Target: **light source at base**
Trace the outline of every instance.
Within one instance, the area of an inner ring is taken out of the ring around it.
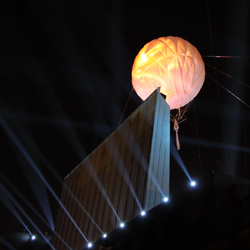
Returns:
[[[126,225],[123,223],[121,223],[120,226],[122,228]]]
[[[145,216],[146,212],[144,211],[142,211],[141,214],[143,216]]]
[[[164,197],[163,201],[166,202],[168,202],[169,198],[168,200],[168,197]]]
[[[106,238],[107,236],[107,234],[103,234],[103,238]]]
[[[196,182],[195,181],[191,181],[190,185],[193,187],[196,186]]]
[[[92,247],[92,243],[88,243],[88,248],[91,248]]]
[[[36,238],[36,236],[34,235],[32,235],[31,240],[35,240]]]

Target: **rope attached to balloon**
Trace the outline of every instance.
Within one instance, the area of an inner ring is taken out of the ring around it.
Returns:
[[[176,144],[177,150],[180,150],[180,145],[178,135],[179,126],[176,119],[174,121],[174,130],[176,133]]]
[[[177,150],[180,150],[180,144],[178,135],[179,125],[181,123],[185,121],[186,119],[185,114],[189,109],[191,105],[192,102],[191,102],[182,107],[177,108],[179,109],[175,109],[171,110],[170,115],[170,119],[174,124],[173,129],[176,133],[176,144]]]

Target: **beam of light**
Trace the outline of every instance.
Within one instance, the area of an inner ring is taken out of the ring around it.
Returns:
[[[228,144],[211,141],[200,139],[200,146],[202,146],[219,149],[224,150],[224,149],[232,151],[243,152],[245,152],[245,150],[248,154],[250,151],[250,147],[246,148],[242,146],[232,145],[234,144]],[[197,140],[193,138],[187,137],[183,137],[181,136],[180,138],[182,143],[185,143],[193,145],[197,145]]]
[[[138,154],[134,154],[134,155],[140,163],[141,165],[148,175],[148,176],[154,184],[160,193],[161,193],[162,197],[165,197],[165,195],[162,190],[159,184],[158,183],[156,178],[152,172],[151,168],[150,170],[149,167],[149,166],[138,144],[134,138],[134,137],[128,126],[126,126],[127,134],[126,138],[124,134],[120,134],[123,138],[124,141],[129,148],[128,142],[132,139],[134,139],[133,144],[134,152],[141,152]],[[123,126],[125,127],[125,123]]]
[[[92,243],[88,243],[88,248],[91,248],[92,247]]]
[[[144,216],[146,215],[146,212],[145,211],[141,211],[141,215]]]
[[[44,224],[50,228],[50,226],[49,224],[37,211],[19,191],[8,179],[6,176],[5,177],[1,171],[0,172],[0,176],[9,186],[19,197],[27,205],[40,219]],[[63,243],[68,249],[71,249],[65,241],[60,237],[56,231],[54,231],[54,233]],[[25,224],[23,224],[23,225],[28,232],[32,235],[28,228],[27,228]],[[9,209],[9,206],[8,207]]]
[[[49,200],[47,195],[47,191],[44,185],[44,184],[37,174],[37,173],[32,170],[29,168],[27,168],[26,163],[23,167],[23,170],[26,176],[39,203],[43,211],[46,218],[50,225],[49,226],[52,230],[53,232],[54,230],[54,223],[52,213],[50,207]]]
[[[58,174],[54,169],[52,165],[42,156],[42,160],[46,163],[45,164],[51,172],[56,178],[62,186],[64,186],[66,190],[72,197],[86,214],[89,218],[103,235],[103,231],[101,229],[83,206],[81,203],[74,194],[69,188],[63,181]]]
[[[0,122],[4,128],[7,133],[11,138],[14,142],[15,144],[22,153],[23,155],[35,171],[45,184],[51,193],[57,201],[64,211],[68,216],[77,229],[85,240],[88,242],[88,240],[87,239],[78,226],[62,203],[53,190],[40,171],[34,162],[29,156],[27,152],[21,144],[14,134],[10,129],[0,114]]]
[[[141,211],[142,209],[142,208],[138,198],[132,184],[129,176],[127,172],[123,161],[122,158],[119,153],[116,146],[114,141],[110,138],[108,145],[105,140],[106,147],[108,148],[108,149],[111,155],[114,155],[113,160],[116,164],[116,166],[118,169],[120,173],[130,190],[136,202],[140,209]],[[111,151],[112,149],[112,153]]]
[[[147,171],[148,175],[156,187],[161,194],[163,198],[164,196],[165,198],[165,195],[162,190],[156,179],[156,178],[152,172],[152,170],[148,168],[146,169],[147,168],[143,168]]]
[[[52,249],[56,250],[52,245],[50,242],[43,234],[33,221],[23,209],[18,203],[15,199],[8,191],[0,181],[0,188],[2,191],[3,192],[8,196],[11,201],[18,209],[23,215],[32,225],[36,230],[50,246]]]
[[[86,154],[83,148],[79,139],[74,131],[70,121],[66,119],[62,119],[62,123],[67,124],[66,128],[65,126],[64,128],[65,134],[68,138],[72,146],[75,150],[78,156],[82,159],[83,156],[86,156]],[[23,131],[22,132],[21,134],[25,134],[24,138],[29,145],[30,148],[34,149],[39,152],[39,150],[36,146],[34,142],[27,132]],[[37,194],[36,190],[40,190],[38,189],[33,187],[33,189],[38,198],[39,202],[42,198],[42,195],[43,197],[46,193],[46,191],[42,192],[41,195]],[[90,216],[88,213],[86,213],[87,215],[102,233],[102,231],[96,223]],[[85,213],[86,211],[80,203],[76,198],[74,195],[73,199],[74,198],[84,211]],[[32,186],[37,185],[36,181],[35,184],[32,179],[30,182]],[[30,179],[30,173],[28,173],[27,175],[26,173],[27,178]],[[45,211],[45,212],[49,209],[45,209],[44,207],[42,207]],[[27,171],[25,167],[24,169],[25,173]],[[54,225],[53,223],[53,229],[52,229],[54,232]],[[58,103],[58,109],[60,109],[59,105]],[[48,202],[43,203],[46,204],[48,204]],[[62,109],[61,112],[62,113],[63,113]],[[72,192],[71,193],[73,196]]]
[[[39,157],[41,157],[41,158],[45,164],[45,165],[54,175],[62,186],[64,185],[64,183],[57,173],[51,165],[47,160],[42,154],[38,148],[37,147],[34,141],[30,138],[29,134],[26,133],[25,136],[26,139],[30,139],[26,141],[29,142],[29,146],[35,150],[37,152],[39,152]],[[69,188],[68,188],[66,184],[65,187],[67,191],[77,203],[90,219],[102,234],[103,234],[103,232],[94,220],[86,210],[76,197]],[[83,152],[83,150],[80,151],[84,153],[82,153],[78,155],[82,155],[86,152]],[[54,232],[54,228],[53,226],[53,230]]]
[[[75,132],[71,123],[69,120],[67,120],[68,124],[67,129],[64,128],[65,135],[66,135],[70,142],[72,146],[75,150],[77,154],[81,159],[85,157],[86,157],[86,152],[85,152],[79,139]],[[91,174],[92,172],[92,177],[96,179],[95,180],[99,188],[103,194],[105,198],[115,215],[119,221],[121,221],[120,220],[112,204],[104,190],[102,185],[95,172],[90,170]],[[59,101],[55,101],[56,99],[57,98],[53,98],[53,102],[54,102],[57,109],[59,113],[66,117],[59,103]],[[95,222],[94,223],[100,230],[102,232]],[[72,173],[77,167],[71,171]],[[92,167],[90,168],[93,170]],[[87,239],[86,240],[88,243]]]
[[[0,236],[0,242],[4,244],[8,249],[12,250],[16,250],[16,248],[15,248],[8,242],[3,238]]]
[[[103,238],[106,238],[107,236],[107,234],[103,234]]]
[[[49,201],[47,194],[47,191],[44,185],[41,180],[34,171],[29,168],[28,168],[26,164],[21,164],[23,168],[23,171],[30,184],[35,195],[40,205],[46,218],[49,223],[49,228],[51,228],[53,232],[54,230],[54,223]],[[32,140],[29,135],[25,130],[21,130],[20,133],[25,140],[28,145],[28,147],[34,151],[36,148],[32,142]],[[16,128],[20,130],[20,125]],[[23,147],[23,144],[19,146]]]
[[[70,121],[65,119],[66,120],[63,120],[66,125],[67,123],[67,126],[63,129],[67,128],[67,133],[65,133],[69,139],[71,141],[70,142],[76,151],[77,155],[81,158],[86,155],[86,154],[83,148],[79,139],[75,133]],[[101,229],[90,215],[76,197],[72,192],[67,186],[65,186],[67,191],[68,192],[69,192],[72,197],[86,214],[101,233],[102,235],[103,233],[103,231]],[[54,172],[53,173],[62,185],[64,184],[61,179],[55,171],[53,171],[53,167],[52,167],[41,153],[40,153],[41,157],[48,167],[50,171]],[[36,153],[37,152],[41,152],[39,150],[36,146],[34,141],[30,137],[26,132],[25,137],[31,148],[35,148]],[[29,139],[29,140],[27,139],[28,137]]]
[[[9,196],[4,195],[4,194],[2,191],[0,198],[0,199],[2,202],[6,207],[15,217],[22,225],[28,233],[32,236],[32,234],[19,214],[16,210],[12,203],[11,203],[9,198],[7,197]],[[0,181],[0,187],[4,192],[6,189],[2,183]]]
[[[88,242],[87,238],[86,237],[82,232],[75,221],[74,220],[69,213],[55,193],[51,187],[42,174],[32,160],[32,159],[29,158],[29,162],[31,163],[33,168],[37,173],[42,180],[45,184],[54,197],[57,201],[64,211],[68,216],[69,218],[75,226],[85,240]]]
[[[121,221],[118,215],[109,198],[102,184],[93,168],[91,163],[90,162],[88,158],[86,158],[84,166],[85,166],[94,180],[97,185],[99,189],[102,193],[107,202],[115,215],[119,222],[120,224],[121,222]]]
[[[86,214],[89,218],[94,224],[103,235],[103,231],[101,229],[83,206],[81,203],[69,188],[63,181],[58,174],[51,165],[45,158],[46,157],[43,157],[43,161],[47,164],[45,164],[52,173],[63,187],[64,184],[64,186],[67,191],[77,203]]]
[[[124,223],[120,223],[120,227],[123,228],[124,228],[125,224]]]
[[[191,182],[192,180],[182,160],[173,142],[172,138],[170,138],[170,151],[172,155],[183,171],[186,175],[190,181]]]
[[[50,228],[51,228],[50,224],[48,224],[48,223],[37,211],[20,192],[8,179],[0,170],[0,176],[8,185],[22,200],[39,218],[41,220]]]
[[[90,215],[80,202],[73,193],[68,187],[65,183],[65,186],[63,187],[65,187],[67,191],[77,203],[84,212],[89,218],[98,229],[103,235],[103,232],[100,227],[99,227],[95,221]]]

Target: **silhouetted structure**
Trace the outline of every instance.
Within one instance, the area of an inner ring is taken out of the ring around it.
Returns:
[[[71,249],[82,249],[88,242],[92,242],[102,237],[102,233],[108,233],[119,227],[120,223],[129,221],[140,213],[142,210],[147,211],[160,204],[165,196],[169,196],[169,169],[170,147],[170,109],[158,89],[125,121],[78,166],[65,178],[64,185],[61,197],[61,202],[65,208],[59,207],[55,230]],[[68,249],[68,248],[55,234],[52,242],[56,249]],[[72,217],[73,221],[69,218]]]

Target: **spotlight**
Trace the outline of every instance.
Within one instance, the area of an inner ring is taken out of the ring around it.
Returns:
[[[36,236],[34,235],[32,235],[31,240],[35,240],[36,238]]]
[[[88,243],[88,248],[91,248],[92,247],[92,243]]]
[[[124,223],[121,223],[120,226],[122,228],[125,226]]]
[[[193,187],[196,186],[196,182],[195,181],[191,181],[190,185]]]
[[[103,234],[103,238],[106,238],[107,236],[107,234]]]
[[[142,211],[141,214],[143,216],[147,213],[144,211]]]
[[[169,198],[168,200],[168,197],[164,197],[163,201],[166,202],[168,202]]]

